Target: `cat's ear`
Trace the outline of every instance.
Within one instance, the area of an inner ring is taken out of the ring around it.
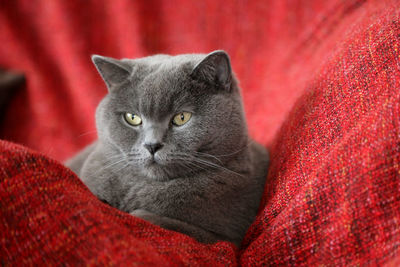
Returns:
[[[94,64],[101,76],[105,82],[110,92],[115,86],[116,86],[127,80],[130,75],[130,67],[122,61],[115,59],[107,57],[96,55],[92,55],[92,60]]]
[[[200,62],[195,66],[191,74],[192,77],[196,79],[201,79],[211,83],[216,84],[229,92],[231,89],[231,85],[232,77],[230,60],[228,55],[225,51],[217,50],[209,54]]]

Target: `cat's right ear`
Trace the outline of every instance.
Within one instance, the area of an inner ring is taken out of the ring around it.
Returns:
[[[122,83],[128,79],[130,75],[130,67],[126,64],[119,60],[108,57],[97,55],[92,55],[91,59],[107,86],[109,91],[110,91],[115,87]]]
[[[191,74],[195,79],[201,79],[212,83],[217,85],[227,91],[231,90],[232,77],[232,73],[230,61],[228,54],[222,50],[218,50],[208,54],[204,59],[195,66]]]

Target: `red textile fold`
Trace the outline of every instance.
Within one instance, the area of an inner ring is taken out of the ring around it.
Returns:
[[[0,141],[0,234],[0,259],[2,263],[11,266],[22,264],[27,265],[59,264],[66,263],[72,264],[121,265],[128,263],[162,266],[199,265],[236,265],[235,246],[226,242],[220,242],[214,245],[204,245],[185,235],[160,228],[100,202],[73,173],[59,163],[42,155],[15,144]]]

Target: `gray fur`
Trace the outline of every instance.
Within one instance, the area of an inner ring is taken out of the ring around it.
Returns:
[[[129,59],[118,60],[99,56],[93,56],[93,61],[110,91],[99,105],[96,112],[96,121],[98,133],[98,140],[75,157],[66,163],[83,181],[98,198],[121,210],[171,230],[178,231],[192,236],[202,242],[210,243],[219,240],[227,240],[239,245],[247,229],[255,217],[263,190],[267,171],[268,157],[267,151],[249,138],[243,110],[239,87],[231,69],[228,55],[223,51],[216,51],[207,55],[199,54],[190,54],[174,56],[158,55],[133,60]],[[183,111],[192,112],[192,117],[187,123],[181,126],[172,125],[171,121],[175,114]],[[138,126],[129,126],[123,118],[125,112],[138,114],[142,119],[142,124]],[[144,146],[149,143],[159,143],[163,145],[153,156]]]

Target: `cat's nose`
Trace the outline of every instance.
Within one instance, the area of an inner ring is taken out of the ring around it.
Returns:
[[[144,146],[153,156],[161,147],[162,149],[163,144],[159,143],[145,143]]]

